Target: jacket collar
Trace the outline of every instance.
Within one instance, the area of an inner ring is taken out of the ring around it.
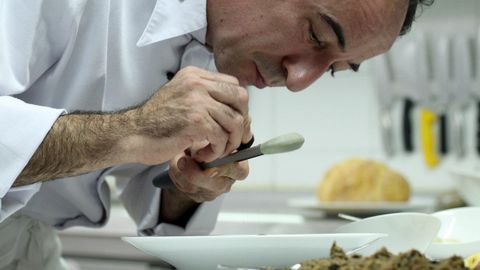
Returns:
[[[137,47],[143,47],[158,42],[200,30],[205,29],[204,31],[198,31],[195,36],[201,43],[205,43],[205,38],[207,22],[206,13],[206,0],[157,0],[154,10],[145,28],[143,33],[137,43]]]

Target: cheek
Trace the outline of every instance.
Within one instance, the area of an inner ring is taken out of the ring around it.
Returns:
[[[244,83],[244,82],[248,81],[249,73],[251,72],[250,63],[250,57],[248,56],[241,55],[233,50],[229,51],[225,51],[221,54],[215,55],[215,63],[217,68],[219,72],[231,75],[235,77],[240,81]]]

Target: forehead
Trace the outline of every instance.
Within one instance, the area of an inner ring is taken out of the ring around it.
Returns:
[[[341,26],[345,35],[346,53],[354,55],[358,58],[366,59],[388,50],[398,36],[406,14],[408,0],[328,0],[322,1],[318,0],[316,12],[324,12],[333,17]]]

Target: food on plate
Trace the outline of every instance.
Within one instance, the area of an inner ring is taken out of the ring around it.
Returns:
[[[478,253],[468,257],[465,261],[465,265],[470,269],[475,270],[480,270],[480,252]]]
[[[434,237],[436,238],[432,241],[435,243],[444,244],[454,244],[461,243],[461,241],[457,239],[449,238]]]
[[[415,269],[444,270],[442,269],[455,270],[459,269],[468,270],[464,264],[463,257],[455,256],[439,261],[432,261],[428,259],[418,251],[414,250],[396,255],[389,252],[384,248],[371,256],[365,257],[358,255],[347,256],[343,250],[335,244],[331,248],[330,258],[308,260],[301,263],[300,270],[387,270],[406,270]],[[266,268],[266,270],[270,270],[274,268]],[[284,270],[290,269],[289,267]]]
[[[317,198],[322,202],[345,201],[367,201],[372,202],[379,201],[408,201],[410,194],[410,187],[406,179],[397,172],[389,168],[384,164],[380,162],[372,160],[359,158],[352,158],[336,164],[327,171],[319,185],[316,192]]]

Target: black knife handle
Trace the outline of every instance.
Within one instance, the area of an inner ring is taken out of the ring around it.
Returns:
[[[413,131],[412,116],[415,105],[414,101],[410,99],[406,98],[404,102],[403,119],[402,123],[403,127],[403,142],[404,148],[406,152],[414,152]]]
[[[446,155],[448,152],[448,121],[447,116],[445,113],[440,115],[440,140],[440,153],[444,155]]]
[[[235,150],[239,151],[249,148],[253,145],[254,141],[254,137],[252,134],[252,138],[248,141],[250,142],[245,143],[241,143],[239,147]]]

